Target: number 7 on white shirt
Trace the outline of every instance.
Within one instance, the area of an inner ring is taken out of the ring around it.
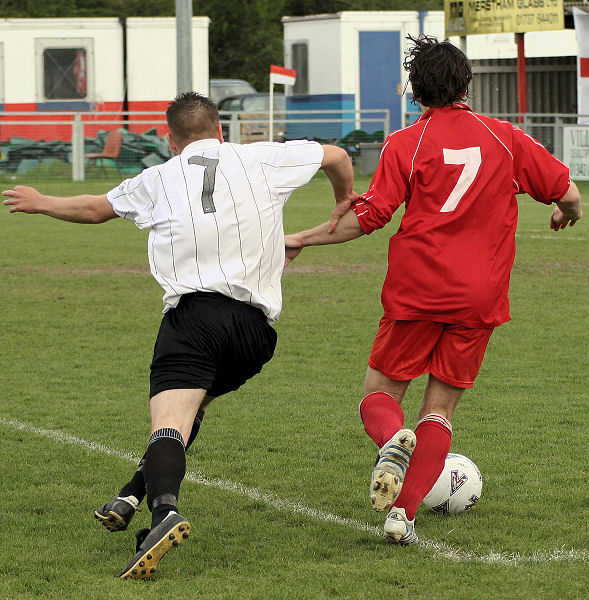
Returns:
[[[451,192],[439,212],[453,212],[476,177],[481,164],[481,156],[480,147],[472,147],[462,149],[451,149],[443,148],[444,163],[454,165],[464,165],[464,168]]]

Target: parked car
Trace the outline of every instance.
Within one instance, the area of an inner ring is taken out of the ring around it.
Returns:
[[[209,82],[209,97],[217,104],[225,98],[242,94],[249,94],[256,93],[255,89],[248,81],[237,79],[211,79]]]
[[[269,93],[252,93],[232,96],[224,99],[218,104],[224,135],[225,140],[247,143],[268,140]],[[284,120],[286,113],[286,96],[282,94],[273,94],[274,112],[274,139],[284,139]],[[227,113],[238,113],[239,121],[251,121],[240,124],[240,140],[230,139],[229,119],[231,115]]]

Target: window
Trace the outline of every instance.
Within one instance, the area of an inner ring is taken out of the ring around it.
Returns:
[[[43,71],[44,95],[47,100],[82,99],[86,98],[87,92],[87,81],[86,52],[85,48],[46,48],[43,52]]]
[[[94,102],[93,67],[93,39],[74,38],[44,39],[37,38],[36,43],[37,71],[37,104],[43,104],[48,110],[59,108],[67,109],[72,108],[85,108],[79,103],[87,104]]]
[[[292,90],[293,95],[305,96],[309,94],[308,71],[308,42],[298,42],[292,44],[291,47],[292,68],[297,70],[297,77]]]

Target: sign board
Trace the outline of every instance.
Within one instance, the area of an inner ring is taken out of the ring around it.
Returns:
[[[565,126],[563,129],[563,161],[570,169],[570,177],[574,180],[589,180],[589,126]]]
[[[563,0],[444,0],[446,31],[446,36],[513,32],[520,33],[531,31],[556,30],[564,29],[564,15]]]

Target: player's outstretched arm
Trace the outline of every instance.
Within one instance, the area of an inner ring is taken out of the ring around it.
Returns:
[[[353,191],[354,177],[353,167],[350,159],[347,153],[344,149],[337,146],[329,145],[323,145],[324,157],[320,168],[326,173],[332,185],[336,202],[336,205],[332,214],[329,225],[329,232],[333,232],[337,226],[339,220],[348,210],[353,202],[360,197]]]
[[[303,248],[310,246],[325,245],[346,242],[364,235],[364,232],[360,225],[357,215],[353,210],[348,210],[340,219],[336,229],[334,231],[330,231],[331,221],[321,224],[312,229],[285,236],[286,253],[285,266],[286,266],[299,255]]]
[[[550,223],[550,228],[556,231],[563,229],[568,225],[573,226],[582,216],[582,212],[581,195],[575,183],[571,181],[569,188],[565,195],[558,201],[557,201],[552,213]]]
[[[22,212],[30,214],[43,214],[61,220],[79,223],[101,223],[118,216],[107,199],[106,195],[83,195],[71,197],[57,197],[44,195],[34,188],[27,186],[16,186],[12,189],[3,191],[2,195],[6,197],[2,204],[10,207],[10,212]]]

